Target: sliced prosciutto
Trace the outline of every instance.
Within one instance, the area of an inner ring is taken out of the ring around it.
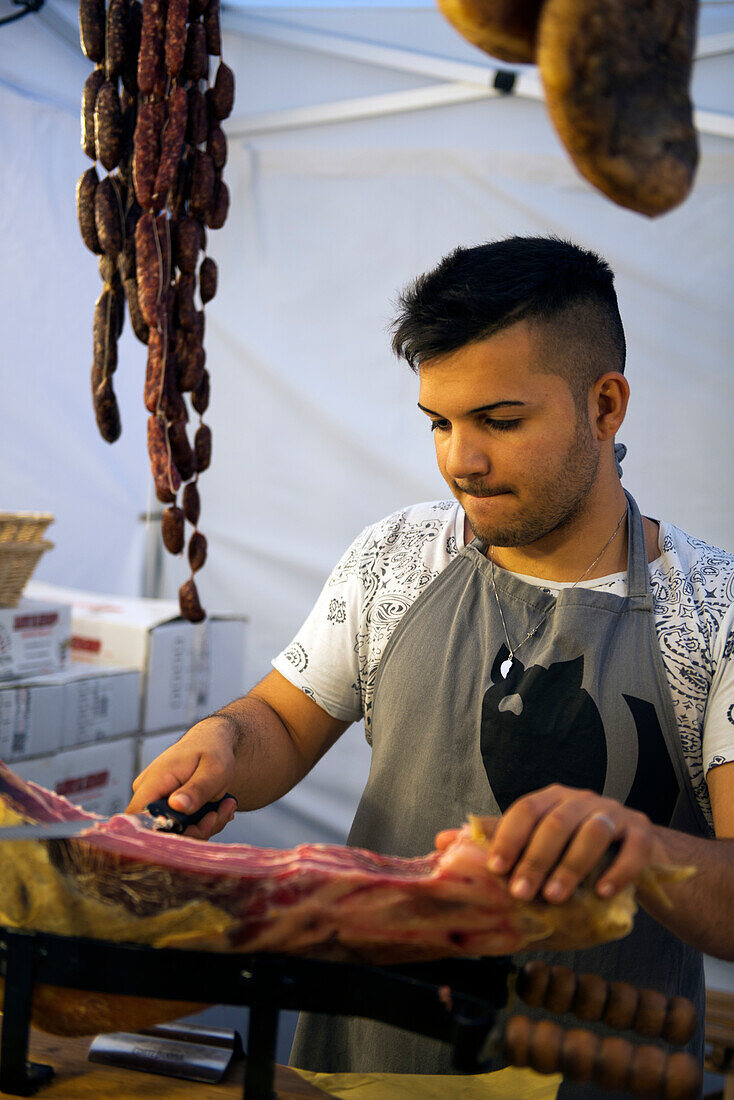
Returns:
[[[440,835],[440,849],[415,859],[385,857],[365,850],[308,843],[286,851],[242,845],[213,844],[153,830],[145,815],[119,815],[106,819],[85,812],[65,799],[18,777],[0,762],[0,825],[87,820],[89,828],[72,840],[0,842],[0,926],[156,946],[251,952],[278,952],[381,964],[462,956],[513,954],[539,941],[552,948],[580,948],[621,937],[630,930],[636,908],[632,886],[610,901],[602,901],[588,884],[563,905],[518,902],[509,895],[506,880],[487,870],[487,850],[495,819],[474,818],[462,828]]]

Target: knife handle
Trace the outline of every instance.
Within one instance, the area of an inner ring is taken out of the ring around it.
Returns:
[[[162,817],[168,820],[169,825],[166,831],[182,834],[188,826],[197,824],[210,812],[217,811],[224,800],[228,798],[235,798],[230,794],[225,794],[220,800],[208,802],[192,813],[188,814],[174,809],[169,805],[167,798],[162,798],[152,802],[146,806],[146,811],[154,817]]]

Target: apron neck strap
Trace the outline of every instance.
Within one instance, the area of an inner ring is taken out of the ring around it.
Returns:
[[[633,597],[646,596],[650,590],[650,586],[645,535],[642,516],[633,497],[625,490],[627,501],[628,539],[628,561],[627,566],[628,596]]]

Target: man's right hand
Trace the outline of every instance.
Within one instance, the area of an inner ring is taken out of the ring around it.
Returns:
[[[300,781],[347,727],[349,723],[336,720],[274,669],[245,696],[193,726],[180,741],[166,750],[145,769],[133,783],[134,795],[127,812],[140,812],[153,800],[168,796],[172,807],[187,813],[193,813],[206,802],[219,800],[228,792],[236,796],[241,811],[258,809],[278,799]],[[207,839],[226,825],[237,806],[229,798],[216,813],[207,814],[198,825],[187,828],[187,835]]]
[[[149,803],[157,799],[167,797],[172,808],[190,814],[209,801],[218,801],[231,789],[235,763],[235,724],[230,719],[214,715],[196,724],[177,742],[166,750],[138,775],[133,784],[134,795],[127,809],[128,813],[143,812]],[[196,825],[187,827],[186,835],[205,840],[222,830],[232,818],[237,807],[235,798],[225,800],[216,812],[209,813]]]

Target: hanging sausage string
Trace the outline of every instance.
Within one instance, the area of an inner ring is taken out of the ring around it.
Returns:
[[[217,294],[217,263],[207,253],[207,230],[222,228],[228,214],[229,192],[223,177],[228,145],[220,123],[230,115],[234,100],[234,75],[221,58],[220,0],[100,0],[81,0],[79,15],[81,46],[95,67],[84,84],[81,108],[81,141],[84,152],[95,163],[82,174],[77,185],[77,211],[82,240],[98,258],[103,289],[95,305],[93,327],[92,401],[99,433],[110,444],[121,435],[121,420],[113,384],[126,301],[133,332],[148,348],[143,400],[148,413],[147,446],[156,495],[167,506],[162,519],[162,542],[172,555],[184,553],[187,522],[193,529],[188,539],[189,577],[178,590],[181,615],[194,623],[205,618],[194,578],[207,559],[207,539],[198,527],[200,514],[199,477],[211,463],[212,435],[203,418],[209,405],[210,381],[204,346],[204,306]],[[192,414],[199,416],[191,445],[187,428]],[[211,56],[220,58],[213,84],[209,81]]]

